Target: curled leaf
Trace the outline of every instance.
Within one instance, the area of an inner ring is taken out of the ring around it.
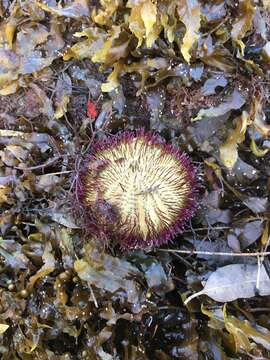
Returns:
[[[235,164],[237,160],[238,156],[238,144],[242,143],[245,139],[245,135],[249,119],[247,112],[243,111],[242,115],[236,119],[236,127],[230,133],[225,143],[220,146],[220,158],[222,162],[226,167],[232,169]]]
[[[232,38],[235,43],[240,47],[241,55],[244,56],[244,53],[245,45],[242,40],[245,35],[252,25],[254,14],[255,16],[255,8],[252,0],[240,0],[239,2],[238,13],[238,17],[234,23],[232,28],[231,35]]]
[[[34,275],[30,277],[27,287],[28,290],[31,290],[34,286],[37,280],[44,277],[54,271],[55,267],[55,259],[52,253],[51,254],[52,248],[51,243],[47,242],[45,246],[44,252],[42,256],[42,259],[44,263],[42,267]]]
[[[252,344],[249,339],[251,339],[257,343],[262,345],[265,349],[270,350],[270,332],[265,328],[258,326],[258,330],[254,327],[246,320],[240,320],[235,317],[231,315],[227,315],[226,304],[223,308],[224,324],[226,329],[233,337],[236,349],[237,352],[242,351],[250,352],[253,348]]]
[[[123,65],[120,63],[118,62],[113,65],[114,69],[108,77],[107,80],[107,82],[102,84],[101,86],[101,90],[104,92],[109,92],[113,90],[119,86],[119,81],[118,79],[120,75],[123,68]]]
[[[266,155],[269,150],[268,148],[264,149],[260,149],[257,145],[253,137],[252,136],[250,144],[250,148],[253,154],[258,157],[262,157]]]
[[[253,124],[255,128],[262,136],[262,137],[266,138],[269,136],[270,132],[270,126],[266,121],[266,116],[263,110],[262,105],[261,99],[259,99],[255,97],[253,100],[251,108],[251,116],[253,120]]]

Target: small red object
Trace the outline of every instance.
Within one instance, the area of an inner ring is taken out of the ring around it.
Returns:
[[[93,102],[89,100],[87,102],[87,114],[88,118],[95,119],[97,115],[96,107],[94,103],[95,102]]]

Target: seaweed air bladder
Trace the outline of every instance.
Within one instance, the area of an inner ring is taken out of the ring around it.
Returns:
[[[79,173],[79,199],[84,209],[87,227],[99,235],[104,235],[108,238],[118,242],[123,249],[143,248],[142,249],[157,247],[168,242],[177,234],[181,233],[194,213],[198,202],[197,195],[198,184],[196,168],[192,164],[188,157],[176,147],[166,143],[164,139],[154,133],[138,130],[133,132],[125,131],[109,137],[104,140],[97,140],[91,149]]]

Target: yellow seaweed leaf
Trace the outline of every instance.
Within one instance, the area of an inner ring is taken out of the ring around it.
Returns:
[[[87,58],[92,58],[97,50],[104,46],[104,43],[106,39],[107,35],[105,31],[101,29],[94,27],[95,28],[89,27],[91,28],[87,28],[80,32],[77,32],[73,35],[78,38],[83,37],[87,37],[87,39],[79,42],[75,44],[70,48],[63,54],[63,59],[66,61],[73,58],[80,60]]]
[[[149,49],[150,48],[155,40],[154,29],[154,25],[156,24],[157,18],[157,12],[156,5],[154,4],[149,0],[148,0],[143,3],[141,10],[141,16],[144,23],[146,36],[146,45]]]
[[[266,61],[267,61],[270,66],[270,41],[268,41],[265,45],[262,50],[262,55],[265,60]]]
[[[235,22],[234,23],[231,32],[231,36],[233,40],[240,48],[240,52],[242,56],[244,56],[244,52],[245,46],[244,42],[242,40],[248,30],[251,28],[255,12],[255,8],[253,4],[252,0],[240,0],[239,3],[239,8],[238,12],[239,16]]]
[[[119,86],[119,82],[118,78],[123,68],[123,65],[120,63],[118,62],[113,65],[114,69],[108,77],[107,80],[107,82],[102,84],[101,87],[102,92],[109,92],[113,90]]]
[[[130,15],[128,19],[129,27],[131,31],[136,37],[138,40],[137,48],[141,46],[144,40],[145,40],[147,48],[150,48],[158,37],[161,30],[160,24],[157,18],[157,9],[155,4],[150,0],[144,0],[140,2],[133,0],[129,0],[126,6],[131,9]]]
[[[14,37],[21,14],[21,8],[19,4],[16,4],[12,9],[11,15],[8,19],[6,23],[4,25],[4,29],[5,35],[9,48],[12,49],[13,41]]]
[[[226,303],[223,308],[223,310],[224,324],[226,329],[233,339],[234,341],[236,353],[237,352],[241,351],[240,350],[248,352],[252,351],[252,347],[248,337],[242,330],[242,329],[237,326],[234,325],[236,325],[233,320],[233,316],[228,316],[227,314]]]
[[[268,0],[262,0],[263,5],[266,10],[270,10],[270,1]]]
[[[47,242],[45,246],[44,252],[42,256],[42,259],[44,263],[42,267],[35,274],[31,276],[28,283],[27,290],[32,290],[37,280],[44,277],[55,270],[55,259],[53,255],[52,253],[51,255],[52,248],[51,243]]]
[[[243,111],[242,115],[236,119],[236,128],[231,131],[225,143],[220,146],[220,158],[222,162],[227,168],[232,169],[235,164],[237,160],[238,156],[238,144],[242,143],[245,139],[245,135],[249,119],[247,112]]]
[[[252,136],[250,144],[250,148],[253,154],[258,157],[262,157],[266,155],[266,153],[270,150],[268,149],[260,149],[257,145],[253,137]]]
[[[226,329],[233,338],[235,344],[236,352],[243,351],[250,352],[255,346],[248,340],[251,339],[257,343],[262,345],[265,349],[270,350],[270,332],[265,328],[261,327],[257,329],[250,324],[247,320],[240,320],[233,316],[227,314],[226,305],[224,305],[223,310],[224,324]]]
[[[36,341],[32,341],[32,340],[25,337],[25,348],[24,352],[27,354],[31,354],[37,347],[38,346],[38,342]],[[37,340],[36,338],[35,340]]]
[[[265,223],[265,225],[260,241],[261,245],[263,246],[267,245],[268,240],[269,236],[269,221],[268,219]]]
[[[100,0],[101,9],[96,10],[95,8],[92,13],[92,18],[95,23],[99,25],[108,25],[108,23],[118,8],[122,3],[122,1],[120,0]]]
[[[9,204],[12,203],[10,197],[12,190],[13,189],[9,186],[5,185],[0,185],[0,203],[1,205],[5,203]],[[1,219],[0,221],[1,223]]]
[[[112,64],[121,58],[126,57],[128,52],[129,38],[127,32],[121,30],[121,26],[113,26],[108,35],[107,39],[104,43],[94,54],[91,59],[94,62],[99,62],[107,64]]]
[[[169,26],[169,18],[167,14],[163,13],[161,15],[161,23],[164,29],[164,32],[169,42],[172,43],[174,40],[174,33],[172,27],[173,26]]]
[[[5,86],[1,89],[0,90],[0,94],[1,96],[10,95],[16,93],[16,92],[19,88],[19,83],[16,79],[15,81],[13,81],[9,84],[6,86]]]
[[[13,18],[11,18],[6,24],[5,28],[5,32],[7,40],[10,49],[11,47],[12,49],[13,40],[17,25],[18,21],[17,19]]]
[[[191,58],[190,51],[193,45],[195,44],[199,37],[200,21],[200,17],[201,13],[200,6],[197,0],[179,0],[179,4],[177,9],[179,17],[181,21],[185,26],[186,30],[181,48],[181,52],[185,60],[189,63]]]
[[[62,75],[59,75],[56,85],[55,92],[56,90],[55,100],[56,110],[54,114],[55,118],[58,119],[62,117],[67,111],[67,107],[70,101],[70,97],[72,93],[72,83],[71,79],[67,74],[63,73]]]
[[[135,35],[138,40],[137,48],[141,46],[144,39],[145,33],[144,23],[141,16],[141,4],[137,5],[139,6],[132,5],[132,1],[127,2],[127,7],[131,7],[131,12],[128,20],[129,26],[129,28],[134,35]]]
[[[18,77],[18,70],[19,60],[15,53],[14,52],[10,50],[0,49],[0,88],[3,88],[9,85],[12,81],[17,79]]]
[[[63,95],[62,100],[61,98],[61,103],[58,104],[54,115],[56,119],[58,119],[62,117],[67,111],[67,105],[69,104],[70,98],[68,95]]]
[[[165,1],[159,4],[160,16],[161,25],[162,25],[164,29],[164,33],[170,43],[172,43],[175,39],[175,31],[177,23],[177,20],[175,16],[175,10],[177,5],[177,1],[173,1],[169,0],[170,1]]]
[[[253,125],[258,132],[260,133],[263,138],[268,138],[268,137],[270,133],[270,125],[266,123],[266,117],[264,112],[263,111],[261,99],[255,97],[253,100],[251,108],[251,117],[253,120]]]
[[[56,295],[57,298],[62,305],[66,305],[66,304],[68,300],[68,296],[65,290],[65,287],[62,281],[58,278],[56,278],[54,286],[55,287]]]

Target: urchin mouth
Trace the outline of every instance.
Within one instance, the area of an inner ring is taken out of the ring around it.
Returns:
[[[188,219],[192,216],[196,207],[197,188],[196,169],[185,154],[181,153],[177,148],[171,145],[167,145],[163,139],[156,135],[141,130],[134,132],[125,132],[95,144],[82,172],[83,189],[81,199],[86,206],[89,218],[93,218],[108,235],[117,238],[122,248],[142,248],[158,246],[167,242],[177,233],[181,232]]]

